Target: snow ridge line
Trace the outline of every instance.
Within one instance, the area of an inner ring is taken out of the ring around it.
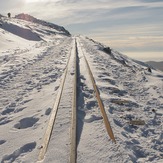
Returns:
[[[100,108],[101,113],[104,121],[105,127],[106,129],[108,134],[114,143],[116,143],[116,142],[111,126],[106,113],[105,110],[103,103],[101,99],[99,91],[94,78],[88,62],[85,55],[84,54],[83,50],[82,52],[87,66],[87,70],[88,68],[89,73],[92,83],[96,96],[97,101]],[[82,50],[82,48],[80,49]],[[78,43],[79,45],[79,42]]]
[[[53,108],[48,124],[47,129],[44,135],[43,142],[41,146],[41,148],[39,154],[37,163],[38,162],[39,162],[43,160],[47,150],[51,136],[54,124],[56,119],[57,113],[59,106],[63,90],[64,84],[65,84],[65,80],[67,75],[69,62],[70,61],[71,53],[70,51],[70,55],[69,55],[65,70],[63,76],[59,89],[57,95]]]

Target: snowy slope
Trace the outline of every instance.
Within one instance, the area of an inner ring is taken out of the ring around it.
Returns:
[[[102,97],[104,101],[104,105],[108,112],[108,116],[111,121],[112,126],[116,136],[117,144],[116,146],[110,144],[110,148],[108,150],[108,162],[159,162],[163,162],[163,130],[162,125],[163,117],[162,119],[163,109],[163,76],[161,72],[156,71],[152,70],[152,73],[149,73],[144,66],[137,64],[127,57],[113,50],[112,49],[112,54],[107,54],[100,50],[104,48],[104,47],[95,42],[92,42],[92,40],[86,39],[81,39],[81,42],[89,59],[92,64],[92,68]],[[130,125],[131,120],[140,120],[146,123],[143,125]]]
[[[73,37],[62,27],[43,21],[37,19],[25,14],[21,14],[13,18],[0,17],[0,49],[0,162],[33,163],[37,161],[39,151],[41,147],[42,139],[45,132],[51,111],[53,107],[62,77],[69,55],[74,53],[74,39],[77,39],[77,47],[79,58],[80,81],[78,87],[80,93],[78,96],[79,109],[78,107],[78,153],[77,162],[82,163],[116,163],[124,163],[132,162],[139,163],[150,162],[159,163],[163,162],[163,77],[163,73],[152,69],[152,73],[148,72],[145,64],[131,59],[119,53],[113,49],[108,48],[101,44],[83,36]],[[52,141],[47,152],[44,162],[66,162],[69,148],[69,135],[71,99],[72,90],[73,66],[73,58],[71,58],[66,81],[63,99],[59,111],[58,116],[52,137]],[[84,62],[82,52],[86,55],[93,73],[95,79],[117,142],[116,145],[111,141],[106,132],[100,112],[98,107]],[[136,124],[132,124],[134,121],[143,123],[140,125]]]
[[[60,34],[69,35],[71,34],[64,28],[65,27],[59,26],[58,25],[48,22],[35,18],[34,17],[27,14],[22,14],[24,13],[20,14],[19,14],[15,16],[15,18],[24,20],[38,24],[49,27],[53,29],[57,30],[57,33],[59,30]],[[52,32],[52,30],[50,30],[47,32]]]
[[[27,162],[35,162],[37,155],[37,149],[40,143],[46,126],[40,124],[45,124],[49,116],[54,102],[56,91],[58,88],[61,76],[64,70],[67,58],[70,52],[72,38],[66,35],[61,31],[43,25],[22,20],[14,19],[15,18],[9,19],[4,16],[1,20],[2,26],[0,30],[1,39],[0,44],[0,132],[0,158],[1,162],[9,161],[7,162],[21,162],[21,160],[25,160]],[[15,28],[19,34],[19,28],[28,29],[27,32],[33,33],[33,37],[38,36],[42,39],[38,40],[34,39],[30,40],[24,37],[24,33],[17,35]],[[29,153],[25,159],[23,156]],[[5,29],[7,23],[7,29]],[[4,23],[5,27],[3,27]]]

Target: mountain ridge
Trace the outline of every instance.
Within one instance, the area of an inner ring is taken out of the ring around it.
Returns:
[[[43,37],[50,35],[55,35],[59,34],[60,35],[71,36],[71,35],[64,27],[51,23],[41,20],[27,14],[19,14],[14,17],[10,18],[3,16],[0,17],[0,28],[13,34],[28,40],[39,41],[42,39],[44,40],[45,38]],[[39,26],[41,27],[38,27]]]
[[[22,14],[15,15],[15,18],[23,20],[32,22],[46,26],[56,29],[59,31],[63,31],[68,35],[70,36],[72,34],[68,33],[70,32],[68,31],[62,26],[57,25],[53,23],[48,22],[40,19],[38,19],[32,16],[27,14],[21,13]]]

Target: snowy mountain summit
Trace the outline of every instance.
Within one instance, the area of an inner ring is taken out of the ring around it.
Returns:
[[[61,89],[60,86],[66,73],[67,73],[57,114],[50,140],[46,153],[41,162],[48,163],[53,163],[57,162],[62,163],[68,162],[70,151],[70,132],[71,124],[73,91],[75,70],[75,62],[77,65],[77,131],[76,137],[77,151],[77,162],[80,163],[137,163],[163,163],[163,72],[149,67],[144,63],[134,60],[124,55],[109,47],[83,36],[71,36],[69,32],[63,27],[38,19],[26,14],[20,14],[11,19],[0,15],[0,162],[16,163],[20,162],[29,163],[34,163],[38,161],[39,152],[43,148],[42,143],[51,116],[54,111],[55,102]],[[90,78],[90,74],[88,71],[84,58],[86,58],[91,70],[106,113],[116,140],[116,144],[111,140],[107,133]]]
[[[13,34],[23,38],[24,39],[35,41],[39,41],[46,38],[43,38],[50,35],[52,35],[57,34],[70,36],[70,33],[63,27],[56,25],[52,23],[48,23],[48,22],[37,19],[27,14],[18,14],[20,15],[16,15],[15,18],[7,18],[3,16],[0,17],[0,28],[4,29],[4,30],[9,32]]]
[[[34,17],[27,14],[22,14],[24,13],[20,14],[19,14],[15,16],[15,18],[24,20],[35,23],[40,24],[44,26],[46,26],[57,30],[58,31],[63,32],[63,34],[70,35],[70,34],[65,28],[52,23],[47,22],[39,19],[35,18]]]

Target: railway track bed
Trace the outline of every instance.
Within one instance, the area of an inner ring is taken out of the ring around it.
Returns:
[[[51,115],[43,140],[39,154],[38,161],[49,162],[69,162],[73,163],[78,162],[84,162],[97,161],[96,155],[102,150],[107,150],[107,145],[101,147],[103,148],[101,149],[92,148],[101,141],[102,144],[110,139],[114,142],[116,142],[109,122],[97,87],[87,60],[84,54],[80,45],[79,40],[74,39],[74,44],[70,55],[67,64],[62,80],[54,106]],[[96,124],[96,121],[102,121],[100,126]],[[101,131],[99,136],[96,133],[97,130]],[[88,158],[88,154],[90,158],[89,160],[85,160],[85,158]],[[97,137],[99,137],[99,141],[97,143]]]

